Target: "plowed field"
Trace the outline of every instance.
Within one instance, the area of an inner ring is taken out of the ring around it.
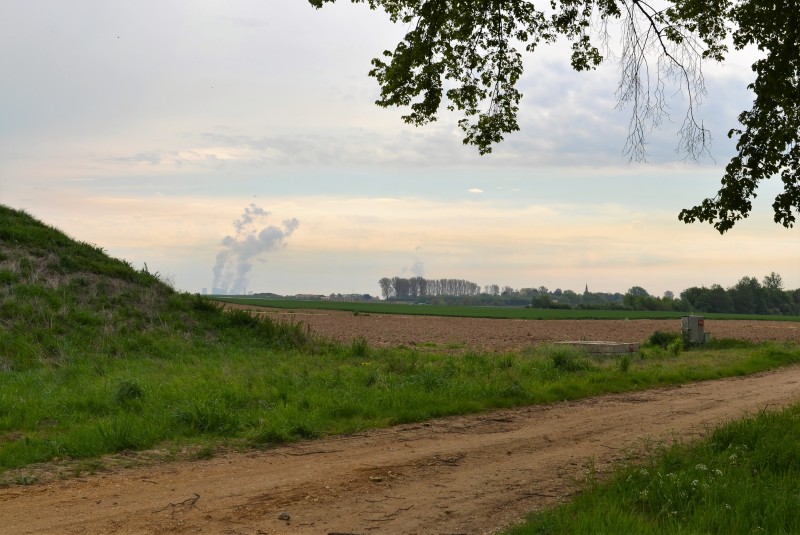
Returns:
[[[460,347],[496,351],[513,350],[544,342],[579,340],[623,342],[643,342],[656,330],[680,332],[680,320],[511,320],[400,315],[364,314],[324,310],[309,310],[295,311],[254,307],[249,309],[274,318],[306,322],[314,332],[346,342],[363,336],[373,346],[426,345],[437,347]],[[800,323],[779,321],[705,320],[705,330],[717,338],[733,338],[754,341],[800,341]]]

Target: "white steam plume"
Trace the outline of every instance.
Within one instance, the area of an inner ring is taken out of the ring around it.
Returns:
[[[285,240],[299,227],[299,221],[295,218],[284,220],[281,228],[271,225],[262,228],[258,225],[271,214],[251,202],[240,217],[232,223],[237,233],[233,236],[228,235],[220,243],[225,247],[217,256],[213,271],[214,278],[212,287],[214,293],[231,294],[243,294],[247,290],[248,276],[253,266],[253,262],[259,255],[286,245]]]

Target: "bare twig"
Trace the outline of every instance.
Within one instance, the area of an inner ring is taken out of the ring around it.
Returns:
[[[183,501],[175,503],[170,503],[164,507],[155,512],[160,512],[171,508],[171,516],[174,517],[175,512],[177,508],[196,508],[196,503],[200,498],[200,494],[194,492],[194,496]]]

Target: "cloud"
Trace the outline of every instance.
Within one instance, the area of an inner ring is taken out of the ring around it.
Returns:
[[[164,155],[156,152],[141,152],[131,156],[121,156],[98,158],[97,161],[101,162],[114,163],[126,165],[135,165],[144,163],[151,165],[159,165],[164,159]]]
[[[470,193],[477,194],[481,194],[485,192],[482,189],[478,188],[471,188],[467,191]]]

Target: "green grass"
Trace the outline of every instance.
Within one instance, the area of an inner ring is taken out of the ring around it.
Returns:
[[[591,479],[588,488],[568,504],[530,516],[525,524],[506,531],[507,535],[570,534],[646,534],[747,533],[791,534],[800,532],[800,404],[779,412],[763,412],[753,417],[731,422],[716,429],[707,440],[688,445],[678,443],[663,447],[645,462],[623,466],[604,484]]]
[[[240,304],[288,309],[317,309],[351,311],[355,313],[394,314],[484,318],[495,319],[522,319],[545,320],[573,319],[677,319],[688,314],[683,312],[616,310],[540,309],[513,307],[452,306],[448,305],[423,305],[377,302],[349,302],[288,300],[214,296],[215,300]],[[709,319],[724,320],[730,319],[747,320],[800,321],[800,316],[725,314],[704,313],[703,316]]]
[[[680,353],[679,357],[659,348],[651,348],[641,358],[597,359],[565,346],[540,346],[518,354],[494,355],[468,352],[457,356],[406,349],[375,350],[359,339],[350,345],[335,344],[297,349],[269,349],[266,337],[240,335],[237,341],[224,344],[183,339],[160,332],[161,342],[168,350],[130,356],[84,355],[24,367],[0,375],[0,471],[55,459],[89,458],[120,451],[145,449],[166,443],[191,444],[230,440],[249,446],[268,445],[494,408],[543,403],[747,373],[800,361],[800,347],[766,344],[749,348]]]

